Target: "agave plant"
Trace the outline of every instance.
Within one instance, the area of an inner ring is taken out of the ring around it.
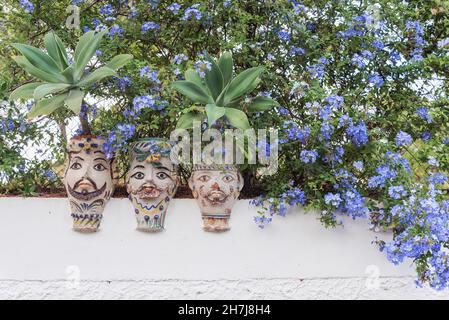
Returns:
[[[23,56],[17,56],[13,58],[18,65],[31,75],[38,79],[38,81],[26,84],[13,91],[10,95],[10,100],[34,98],[35,103],[28,114],[28,119],[43,115],[48,115],[60,108],[65,107],[77,114],[81,112],[81,106],[87,90],[92,84],[110,76],[116,75],[116,70],[125,65],[133,56],[128,54],[121,54],[114,57],[106,64],[94,70],[85,70],[87,65],[94,55],[99,46],[100,42],[107,31],[107,29],[97,33],[90,31],[81,36],[74,52],[73,63],[69,62],[66,49],[60,38],[53,32],[48,33],[44,38],[46,52],[28,45],[16,43],[11,45],[16,49],[21,52]]]
[[[254,90],[260,82],[260,76],[264,71],[264,67],[255,67],[244,70],[233,79],[233,61],[231,53],[226,52],[221,55],[217,62],[207,54],[205,55],[210,65],[210,69],[205,71],[204,78],[204,82],[198,72],[193,69],[188,69],[185,73],[185,80],[172,82],[172,86],[195,103],[206,105],[197,113],[198,107],[188,108],[184,114],[180,118],[178,122],[177,128],[191,128],[194,121],[203,121],[207,116],[207,121],[210,128],[219,118],[226,118],[232,126],[241,129],[247,129],[250,127],[247,115],[249,113],[268,110],[274,106],[279,105],[276,101],[268,97],[260,96],[253,98],[248,106],[242,109],[242,102],[245,96]]]

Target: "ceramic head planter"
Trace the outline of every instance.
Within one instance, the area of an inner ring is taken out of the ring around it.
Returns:
[[[170,159],[170,153],[172,145],[166,139],[149,138],[139,140],[133,144],[130,156],[131,163],[129,171],[126,177],[127,190],[129,194],[129,198],[134,206],[134,210],[137,221],[137,230],[149,232],[163,231],[166,218],[168,205],[176,192],[179,181],[177,173],[177,168]]]
[[[68,144],[68,155],[63,180],[69,199],[73,221],[73,230],[81,232],[94,232],[98,230],[103,215],[102,215],[105,205],[113,194],[115,181],[115,169],[114,162],[106,157],[102,149],[104,140],[93,136],[78,136],[71,139]]]
[[[192,191],[194,197],[199,205],[203,221],[203,230],[213,232],[221,232],[229,230],[229,220],[233,206],[238,197],[243,186],[243,178],[235,166],[199,165],[194,165],[191,176],[189,180],[189,186]]]

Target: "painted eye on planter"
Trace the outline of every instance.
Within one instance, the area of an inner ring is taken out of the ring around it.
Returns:
[[[144,177],[145,176],[144,173],[141,172],[137,172],[131,176],[133,178],[138,180],[142,180]]]
[[[96,171],[102,171],[106,170],[106,167],[102,164],[99,163],[95,165],[94,168]]]
[[[210,180],[211,179],[210,176],[206,175],[203,175],[199,177],[198,180],[202,182],[206,182]]]
[[[70,169],[74,170],[78,170],[82,168],[82,165],[80,163],[76,162],[72,164],[70,168]]]
[[[163,172],[160,172],[156,173],[157,178],[163,180],[169,177],[169,175],[167,173]]]
[[[223,181],[228,183],[234,181],[234,177],[233,177],[230,175],[225,175],[222,179]]]

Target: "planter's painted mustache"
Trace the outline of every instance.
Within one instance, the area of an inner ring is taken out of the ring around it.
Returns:
[[[227,194],[219,188],[218,184],[217,186],[213,187],[211,191],[205,192],[205,186],[201,186],[199,190],[201,195],[212,205],[214,206],[222,204],[227,201],[227,200],[230,195],[231,194]]]
[[[150,184],[146,183],[139,187],[136,191],[132,192],[132,194],[137,196],[138,198],[145,199],[157,198],[164,190],[160,188],[156,188],[158,187],[153,184]]]
[[[81,185],[87,185],[89,184],[84,181],[87,180],[94,190],[97,190],[97,186],[95,182],[90,178],[89,177],[85,177],[74,184],[73,190],[75,190]]]
[[[99,196],[104,193],[104,192],[106,188],[106,182],[101,188],[92,192],[78,192],[73,189],[68,185],[67,188],[70,195],[79,200],[88,201]]]

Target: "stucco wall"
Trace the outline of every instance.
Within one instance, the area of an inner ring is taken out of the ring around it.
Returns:
[[[71,231],[71,220],[66,199],[0,198],[0,299],[70,298],[85,299],[120,298],[259,299],[336,299],[449,299],[449,292],[439,292],[426,288],[415,288],[413,267],[409,261],[399,267],[391,265],[371,242],[375,237],[388,238],[388,234],[376,234],[369,231],[365,221],[346,220],[344,228],[324,229],[313,213],[304,214],[300,209],[291,210],[285,218],[277,217],[271,226],[260,231],[251,220],[257,211],[245,201],[239,201],[235,206],[231,221],[231,231],[223,234],[212,234],[201,231],[201,219],[194,201],[181,199],[172,201],[165,232],[156,234],[147,234],[136,231],[131,205],[127,199],[113,199],[106,208],[101,231],[95,234],[81,234]]]

